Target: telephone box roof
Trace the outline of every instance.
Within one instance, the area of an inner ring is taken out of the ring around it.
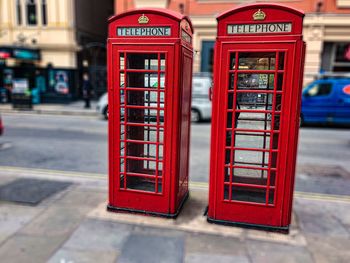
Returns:
[[[256,3],[252,4],[248,4],[242,5],[239,6],[224,12],[220,14],[217,18],[217,20],[220,20],[226,17],[242,11],[244,11],[248,9],[259,8],[271,8],[280,9],[288,12],[293,13],[298,16],[304,17],[305,15],[305,13],[303,11],[290,7],[283,5],[272,3]]]
[[[170,18],[175,20],[180,21],[184,19],[188,22],[191,28],[192,33],[193,31],[193,26],[189,17],[168,9],[158,8],[143,8],[141,9],[135,9],[116,15],[109,18],[108,21],[110,23],[117,19],[127,16],[140,13],[151,13],[166,16]]]

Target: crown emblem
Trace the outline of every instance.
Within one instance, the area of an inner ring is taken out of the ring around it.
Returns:
[[[253,14],[253,19],[256,20],[264,20],[266,18],[266,14],[260,9],[258,11]]]
[[[138,23],[141,24],[147,24],[149,22],[149,18],[143,14],[138,18]]]

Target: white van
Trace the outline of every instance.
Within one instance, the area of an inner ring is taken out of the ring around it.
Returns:
[[[191,114],[191,118],[192,122],[199,122],[205,120],[211,120],[211,102],[209,99],[209,89],[211,86],[212,79],[209,73],[196,73],[193,75],[192,90],[192,97]],[[97,111],[105,117],[105,119],[108,119],[108,105],[107,92],[99,99],[97,106]],[[152,103],[155,99],[150,97],[151,105],[153,107]],[[150,85],[156,85],[156,82],[152,81],[155,82]]]

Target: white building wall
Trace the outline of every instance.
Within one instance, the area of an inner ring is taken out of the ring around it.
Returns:
[[[0,45],[7,45],[11,46],[20,44],[26,47],[37,48],[41,49],[42,59],[38,66],[46,67],[50,62],[54,67],[77,68],[76,53],[79,48],[75,40],[74,19],[74,0],[47,0],[47,25],[42,25],[41,8],[40,0],[37,1],[37,7],[38,25],[32,26],[26,25],[25,8],[25,0],[22,0],[22,25],[17,25],[16,5],[14,0],[0,0]],[[20,43],[21,38],[25,40]]]

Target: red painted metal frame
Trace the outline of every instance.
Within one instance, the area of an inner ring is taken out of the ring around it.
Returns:
[[[302,40],[302,27],[303,13],[285,6],[273,4],[252,4],[228,11],[218,17],[218,36],[214,53],[214,80],[211,139],[210,178],[208,221],[215,223],[230,224],[281,231],[288,231],[291,217],[297,146],[305,48],[305,44]],[[292,22],[292,33],[254,34],[246,34],[228,35],[226,31],[228,24],[268,23],[277,23],[280,22]],[[255,54],[252,52],[261,53],[275,53],[275,69],[254,70],[239,69],[239,54],[244,53]],[[238,89],[238,74],[273,74],[273,89]],[[237,108],[237,97],[248,93],[266,95],[265,109],[245,109]],[[236,117],[238,113],[243,114],[264,114],[265,122],[263,129],[245,128],[236,127]],[[264,137],[263,148],[235,145],[235,138],[237,132],[241,134],[260,135]],[[240,160],[236,162],[235,157],[237,151],[247,151],[261,154],[262,162],[258,164]],[[235,169],[245,169],[261,172],[262,176],[259,182],[232,174]],[[241,188],[265,194],[265,201],[261,202],[246,196],[241,201],[238,196]],[[265,12],[266,18],[262,21],[253,21],[253,14],[260,9]],[[279,68],[279,53],[284,53],[284,68]],[[233,101],[232,110],[228,105],[228,94],[232,94]],[[277,90],[278,81],[279,77],[283,77],[281,89]],[[235,66],[230,69],[231,57],[235,57]],[[229,89],[230,81],[233,77],[233,89]],[[272,97],[270,109],[267,95]],[[231,127],[227,126],[228,115],[230,119]],[[269,146],[265,143],[269,136]],[[264,160],[268,152],[268,162]],[[267,120],[267,115],[271,115],[271,119]],[[231,131],[232,136],[226,138]],[[229,174],[225,176],[225,172],[229,170]],[[270,128],[266,126],[269,120]],[[277,104],[282,107],[276,109]],[[275,125],[280,125],[276,130]],[[273,198],[269,195],[274,194]]]
[[[192,24],[186,16],[168,10],[156,9],[141,9],[124,13],[111,18],[109,22],[108,55],[109,150],[109,200],[108,209],[112,211],[135,212],[170,217],[176,217],[188,196],[188,181],[190,122],[190,107],[192,76],[192,64],[193,50],[191,41],[193,32]],[[144,27],[161,27],[166,26],[171,28],[171,35],[165,37],[153,36],[125,37],[116,35],[117,27]],[[157,69],[152,68],[128,68],[129,57],[138,55],[147,56],[150,64],[151,59],[157,58]],[[157,87],[129,85],[130,73],[139,75],[141,80],[147,76],[150,85],[152,76],[143,74],[156,75]],[[154,189],[135,189],[132,184],[127,184],[132,182],[131,177],[144,182],[154,182]],[[142,116],[137,116],[141,122],[130,122],[129,111],[133,114],[139,111]],[[150,133],[150,128],[156,134],[153,140],[144,139],[145,131]],[[148,24],[139,24],[137,19],[141,16],[147,16],[149,20]],[[150,92],[156,92],[156,102],[151,105]],[[136,99],[137,103],[129,103],[130,96],[142,96]],[[155,147],[155,156],[151,156],[149,146]],[[144,104],[145,98],[143,94],[148,94],[148,105]],[[149,168],[149,162],[155,163],[155,168]],[[161,74],[165,79],[162,89]],[[165,64],[163,69],[161,64],[164,56]],[[123,57],[123,68],[120,62],[120,57]],[[135,137],[132,133],[142,133]],[[186,33],[187,39],[181,37]],[[157,113],[151,116],[150,111]]]

